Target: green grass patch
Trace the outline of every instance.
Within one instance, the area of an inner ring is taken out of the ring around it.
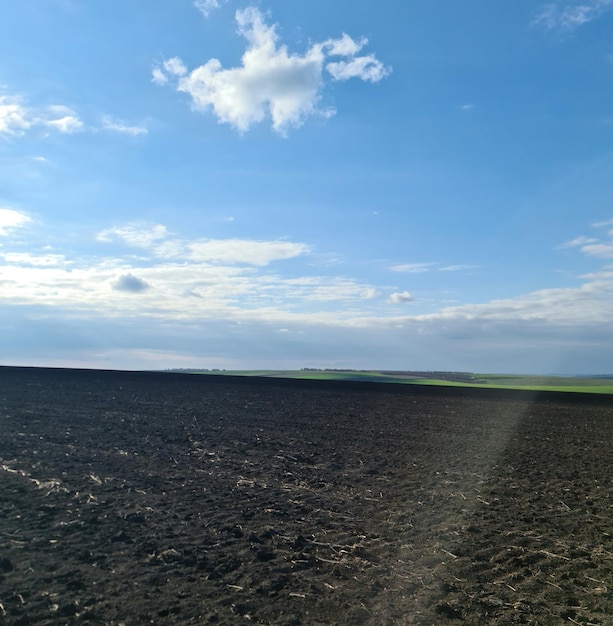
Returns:
[[[226,375],[316,380],[381,382],[401,384],[447,386],[475,388],[510,389],[532,391],[547,391],[585,393],[613,394],[613,377],[574,377],[552,376],[530,376],[506,374],[494,374],[439,372],[403,372],[381,371],[329,370],[182,370],[190,373],[214,375]]]
[[[547,385],[522,384],[468,383],[435,379],[417,379],[410,381],[405,381],[409,384],[417,384],[439,386],[449,386],[471,388],[479,388],[502,389],[533,391],[545,391],[606,394],[613,394],[613,385],[609,384],[593,385],[577,385],[569,384]]]

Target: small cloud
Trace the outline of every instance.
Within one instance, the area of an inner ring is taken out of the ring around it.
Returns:
[[[186,250],[188,258],[195,261],[205,261],[219,263],[244,264],[258,266],[264,266],[274,261],[285,260],[308,254],[311,249],[304,244],[285,241],[264,241],[233,239],[225,239],[193,241],[187,245]]]
[[[479,266],[463,264],[458,264],[456,265],[451,265],[438,268],[438,271],[446,271],[450,272],[453,271],[459,271],[466,270],[475,269]]]
[[[195,0],[194,5],[202,14],[205,18],[209,17],[212,11],[221,7],[221,6],[226,0]]]
[[[53,105],[38,109],[26,106],[22,101],[22,97],[3,95],[0,98],[0,135],[22,136],[27,131],[36,126],[44,126],[66,134],[70,134],[82,130],[84,125],[75,112],[68,107],[61,105]]]
[[[165,85],[168,81],[168,77],[160,68],[156,67],[152,71],[152,82],[158,85]]]
[[[20,98],[13,96],[6,96],[0,96],[0,137],[2,134],[9,135],[22,135],[32,125],[29,119],[28,111],[21,103]]]
[[[158,224],[153,224],[146,222],[133,222],[120,227],[116,227],[104,230],[99,233],[96,237],[99,242],[109,243],[116,240],[120,240],[131,246],[145,248],[149,248],[154,244],[168,236],[168,232],[165,226]]]
[[[469,111],[474,109],[476,107],[472,104],[465,104],[461,105],[460,109],[464,111]]]
[[[178,77],[183,76],[187,74],[187,69],[180,58],[174,57],[164,61],[163,66],[164,70],[170,75]]]
[[[383,65],[374,55],[369,55],[352,58],[348,61],[340,61],[326,64],[326,69],[336,81],[345,81],[354,78],[358,78],[364,81],[375,83],[380,81],[391,73],[391,70]]]
[[[114,119],[109,116],[104,116],[102,120],[102,128],[109,131],[134,136],[143,135],[148,133],[148,129],[141,125],[128,125],[119,120]]]
[[[568,248],[572,248],[584,246],[589,244],[596,243],[598,239],[582,236],[578,237],[559,246],[561,249]]]
[[[33,156],[32,155],[31,160],[38,162],[48,162],[48,160],[46,157],[42,156]]]
[[[582,0],[582,2],[563,2],[561,1],[549,3],[541,7],[541,8],[533,21],[533,25],[540,26],[549,31],[558,31],[569,32],[600,17],[613,7],[613,0]]]
[[[392,266],[388,269],[395,272],[414,273],[421,273],[430,271],[436,264],[431,262],[427,263],[419,263],[401,264]]]
[[[0,208],[0,236],[7,236],[11,230],[22,226],[32,221],[30,217],[24,213],[8,208]]]
[[[48,116],[38,119],[39,123],[57,130],[62,133],[69,134],[82,130],[84,125],[73,110],[67,107],[60,105],[55,105],[47,108]]]
[[[376,289],[373,287],[369,287],[365,289],[364,289],[362,293],[362,298],[365,299],[372,299],[376,297],[378,293]]]
[[[278,329],[277,332],[279,334],[285,334],[290,332],[288,328],[280,328],[282,329]]]
[[[152,82],[159,85],[165,85],[172,78],[177,79],[186,75],[187,73],[187,68],[179,57],[171,57],[173,58],[167,59],[163,62],[161,67],[159,66],[154,67],[152,71]]]
[[[595,228],[600,228],[609,226],[613,225],[613,219],[609,219],[611,220],[607,220],[593,223],[590,225]]]
[[[65,116],[65,117],[53,120],[44,121],[44,125],[52,127],[62,133],[69,134],[82,130],[83,124],[76,116]]]
[[[23,266],[24,265],[38,267],[62,267],[70,264],[73,262],[67,260],[63,255],[57,254],[34,255],[29,253],[0,253],[7,263]]]
[[[130,223],[101,231],[96,237],[97,241],[105,243],[120,241],[130,246],[152,250],[155,256],[159,258],[188,260],[199,262],[241,264],[257,266],[264,266],[274,261],[285,260],[308,254],[312,251],[306,244],[280,240],[264,241],[232,238],[226,239],[196,239],[188,241],[171,237],[165,226],[142,221]]]
[[[129,273],[119,277],[112,285],[114,290],[132,293],[140,293],[150,289],[150,285],[145,281]]]
[[[603,243],[590,243],[581,247],[581,251],[586,254],[590,256],[595,256],[601,258],[613,258],[613,242],[607,242]]]
[[[328,39],[323,45],[327,50],[329,56],[355,56],[368,42],[367,38],[361,38],[358,42],[345,33],[344,32],[340,39]]]
[[[604,240],[592,237],[580,236],[559,246],[560,249],[571,248],[579,248],[582,253],[587,255],[606,259],[613,258],[613,229],[609,229],[607,233],[608,239]],[[613,220],[606,220],[590,224],[595,228],[606,228],[613,225]]]
[[[391,294],[387,301],[388,303],[393,304],[402,304],[414,301],[414,298],[407,290],[402,292],[396,292]]]
[[[383,65],[374,55],[354,56],[368,43],[366,39],[355,40],[344,33],[341,38],[313,44],[303,55],[289,53],[287,47],[280,44],[276,26],[265,23],[263,14],[254,6],[236,12],[237,31],[248,42],[240,66],[224,70],[221,63],[216,57],[189,72],[179,57],[170,58],[153,70],[152,81],[160,86],[172,82],[177,90],[191,96],[193,109],[201,111],[212,110],[220,123],[228,123],[242,133],[267,118],[271,118],[273,129],[284,135],[288,127],[300,127],[306,118],[315,115],[330,117],[336,113],[334,108],[321,108],[319,104],[324,83],[324,66],[334,81],[344,81],[354,77],[369,82],[378,82],[392,71]],[[204,0],[195,5],[206,15],[221,3]],[[331,56],[345,58],[326,64],[326,59]]]

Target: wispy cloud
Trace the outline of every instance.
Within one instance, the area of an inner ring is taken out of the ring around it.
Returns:
[[[599,240],[592,237],[580,236],[569,241],[564,243],[559,246],[561,248],[574,248],[597,242]]]
[[[561,245],[560,248],[577,248],[586,255],[605,259],[613,258],[613,229],[610,229],[605,235],[598,238],[596,237],[579,236]],[[613,225],[613,220],[607,220],[592,224],[593,227],[601,229]]]
[[[71,108],[61,105],[54,105],[40,108],[30,107],[24,104],[21,97],[13,95],[1,95],[0,100],[0,134],[18,136],[22,135],[28,130],[35,126],[40,126],[52,128],[62,133],[72,133],[83,129],[83,123]]]
[[[481,304],[467,304],[443,308],[439,312],[425,315],[415,316],[414,320],[450,320],[513,321],[539,321],[551,324],[575,324],[580,325],[610,323],[611,315],[611,304],[613,297],[613,269],[605,268],[589,276],[589,281],[577,287],[540,290],[512,298],[497,300]]]
[[[36,106],[28,104],[22,95],[0,95],[0,137],[19,137],[38,128],[50,130],[64,134],[72,134],[87,130],[93,131],[102,130],[135,136],[148,134],[148,130],[143,124],[131,125],[109,115],[102,115],[100,126],[86,125],[77,112],[68,106],[62,105]]]
[[[540,8],[533,22],[534,25],[540,26],[550,31],[571,31],[600,17],[606,12],[613,8],[613,0],[583,0],[582,2],[570,1],[564,1],[554,2],[546,4]]]
[[[470,270],[479,268],[475,265],[463,264],[457,264],[455,265],[451,265],[440,267],[439,266],[438,271],[449,272]]]
[[[387,302],[391,304],[403,304],[414,301],[414,298],[411,293],[407,291],[397,292],[391,294],[388,299]]]
[[[395,272],[404,273],[423,273],[433,271],[447,272],[464,271],[478,268],[478,266],[466,264],[461,264],[443,265],[442,267],[440,262],[419,262],[417,263],[399,264],[391,266],[388,269]]]
[[[324,69],[334,81],[343,81],[354,78],[369,82],[379,82],[392,71],[372,55],[357,56],[367,43],[366,39],[355,40],[345,34],[340,38],[313,44],[304,54],[290,54],[286,45],[280,44],[275,25],[266,25],[262,13],[253,6],[236,12],[239,33],[248,43],[240,66],[225,70],[215,57],[190,72],[179,58],[173,57],[153,69],[152,81],[160,85],[171,83],[177,90],[188,94],[192,100],[192,107],[199,111],[212,110],[220,123],[230,124],[241,132],[247,131],[254,125],[268,118],[277,132],[284,134],[289,127],[300,127],[309,116],[317,115],[328,117],[336,113],[332,108],[320,108],[321,93],[325,83]]]
[[[52,253],[42,254],[33,254],[26,252],[7,252],[5,253],[0,251],[0,256],[8,264],[32,266],[39,267],[60,267],[72,264],[72,261],[66,259],[65,255]]]
[[[45,126],[53,128],[62,133],[71,134],[83,130],[84,126],[83,122],[79,119],[78,115],[70,108],[62,105],[54,105],[47,108],[43,115],[35,119],[35,123],[41,124]]]
[[[144,222],[137,222],[101,231],[97,236],[98,241],[109,243],[113,241],[120,241],[131,246],[148,249],[155,257],[167,259],[186,259],[203,262],[241,264],[263,266],[275,261],[290,259],[310,253],[310,248],[306,244],[280,240],[266,241],[233,238],[227,239],[197,239],[187,240],[172,236],[163,225]]]
[[[611,220],[606,220],[598,222],[591,224],[591,226],[595,228],[599,228],[609,226],[613,226],[613,219],[609,219]]]
[[[207,19],[213,11],[221,7],[227,0],[195,0],[194,5],[202,14]]]
[[[588,255],[606,259],[613,258],[613,240],[609,240],[608,242],[603,242],[586,244],[581,247],[581,251]]]
[[[20,99],[15,96],[5,96],[0,96],[0,135],[22,135],[32,124],[28,111],[21,103]]]
[[[120,240],[130,245],[143,248],[150,248],[154,243],[166,238],[169,233],[165,226],[142,221],[140,222],[133,222],[120,226],[106,229],[97,234],[96,239],[102,242],[109,243],[115,240]]]
[[[117,133],[130,135],[133,136],[145,135],[149,132],[146,126],[142,125],[130,125],[120,120],[113,118],[110,116],[103,116],[102,121],[102,129]]]
[[[7,236],[14,229],[24,225],[31,221],[31,218],[25,213],[9,208],[0,208],[0,236]]]
[[[438,264],[431,262],[420,262],[418,263],[399,264],[390,267],[389,269],[394,272],[413,273],[422,273],[430,271]]]

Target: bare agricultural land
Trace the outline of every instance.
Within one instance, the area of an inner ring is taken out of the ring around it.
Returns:
[[[0,625],[146,624],[307,625],[501,625],[610,624],[613,613],[613,397],[552,394],[529,395],[454,388],[151,373],[0,368]]]

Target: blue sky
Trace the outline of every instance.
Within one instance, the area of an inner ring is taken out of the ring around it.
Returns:
[[[194,0],[22,0],[5,5],[0,26],[0,363],[7,364],[143,369],[176,367],[261,368],[337,367],[535,373],[612,373],[613,364],[613,0],[535,2],[478,0],[392,1],[378,5],[366,1]]]

